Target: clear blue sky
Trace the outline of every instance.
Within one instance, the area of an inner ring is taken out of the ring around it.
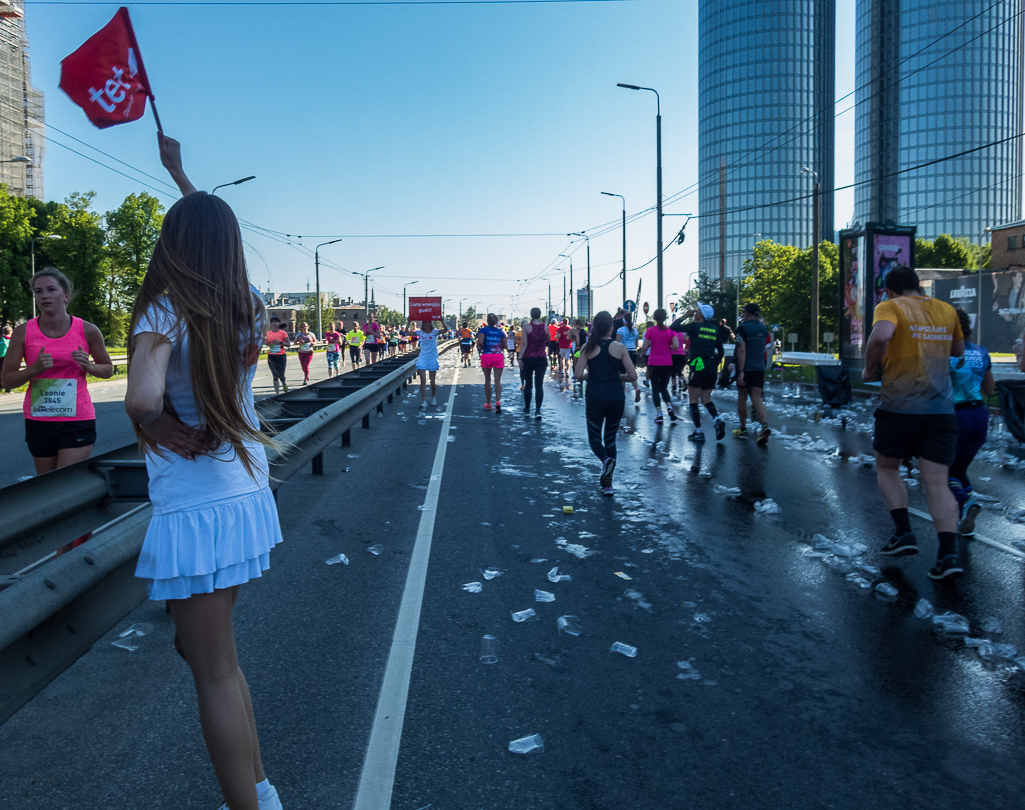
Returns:
[[[460,301],[516,316],[544,302],[551,282],[553,305],[560,310],[569,261],[558,254],[572,254],[575,287],[584,287],[586,260],[583,240],[573,245],[563,234],[619,222],[622,204],[601,191],[625,195],[628,216],[655,205],[655,96],[617,88],[617,81],[653,87],[660,92],[663,118],[663,192],[668,197],[690,186],[697,177],[697,0],[628,0],[624,1],[506,5],[128,5],[166,133],[182,141],[186,170],[200,189],[255,173],[257,180],[219,192],[249,223],[281,233],[322,235],[286,240],[245,229],[251,279],[262,289],[293,291],[314,287],[313,246],[337,235],[346,239],[321,250],[321,289],[362,300],[362,280],[348,273],[385,265],[371,275],[378,303],[399,309],[405,283],[410,295],[436,290],[452,312]],[[95,191],[97,211],[112,210],[130,193],[161,185],[72,140],[76,138],[162,180],[152,119],[98,131],[58,87],[60,61],[111,19],[119,4],[28,2],[26,9],[34,85],[44,91],[50,138],[43,167],[46,198],[61,200],[74,191]],[[621,281],[611,281],[621,267],[621,230],[591,239],[591,278],[596,308],[614,309],[621,301]],[[837,98],[853,89],[853,0],[838,2]],[[683,247],[671,246],[665,253],[665,293],[684,293],[698,254],[696,221]],[[655,256],[655,217],[651,214],[627,225],[627,268],[636,268]],[[837,186],[853,177],[853,113],[837,119]],[[643,278],[642,300],[655,301],[655,262],[627,275],[631,298]],[[405,234],[551,234],[539,236],[404,238]],[[697,212],[696,193],[666,207],[666,213]],[[66,150],[65,145],[134,176],[132,181]],[[837,227],[849,219],[852,199],[837,195]],[[671,242],[685,217],[664,219],[664,242]]]

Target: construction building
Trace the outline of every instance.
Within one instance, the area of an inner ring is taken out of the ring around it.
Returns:
[[[43,185],[42,166],[45,140],[44,125],[43,94],[32,86],[31,81],[27,38],[25,29],[24,6],[22,0],[0,0],[0,183],[5,183],[9,193],[19,196],[43,199]]]

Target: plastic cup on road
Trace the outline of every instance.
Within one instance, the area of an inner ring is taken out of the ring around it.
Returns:
[[[637,648],[617,641],[612,646],[610,652],[616,653],[620,653],[627,657],[634,658],[637,654]]]
[[[574,636],[579,636],[582,631],[578,617],[570,615],[566,615],[558,618],[557,623],[558,630],[560,634],[564,632],[569,635]]]
[[[484,664],[494,664],[498,662],[497,649],[497,638],[490,634],[485,634],[482,639],[481,646],[480,662]]]

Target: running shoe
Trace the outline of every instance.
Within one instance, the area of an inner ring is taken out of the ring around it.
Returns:
[[[749,436],[748,432],[746,428],[742,428],[740,429],[734,429],[732,432],[733,437],[737,439],[747,439]]]
[[[419,407],[419,410],[424,411],[426,410],[428,406],[426,401],[422,401]]]
[[[960,564],[958,555],[952,554],[938,559],[935,567],[931,568],[928,572],[929,579],[940,580],[960,577],[963,573],[963,569]]]
[[[611,490],[612,480],[613,473],[616,465],[616,459],[608,457],[603,461],[602,470],[599,483],[603,490]]]
[[[690,441],[697,442],[705,442],[706,440],[705,434],[701,431],[696,430],[687,437]]]
[[[977,516],[982,508],[980,504],[971,498],[966,505],[964,515],[959,524],[958,530],[964,537],[973,537],[975,533],[975,524]]]
[[[283,392],[286,393],[288,392],[288,387],[287,383],[283,382],[282,383]]]
[[[677,417],[672,407],[667,405],[667,412],[669,416],[671,422],[677,421]]]
[[[641,392],[640,388],[635,388],[635,403],[639,403],[641,399]]]
[[[917,554],[919,550],[917,546],[915,535],[909,532],[899,536],[895,532],[885,545],[880,549],[880,553],[886,556],[903,556]]]
[[[430,399],[430,405],[433,407],[437,405],[436,396],[431,396]]]
[[[662,424],[664,420],[661,412],[657,410],[655,417],[654,422],[655,420],[655,424]]]
[[[491,410],[492,406],[490,402],[486,402],[483,404],[483,408],[487,410]]]
[[[725,423],[721,417],[716,417],[714,423],[716,440],[719,441],[725,437],[726,429]]]
[[[529,416],[531,412],[531,409],[529,405],[528,405],[523,408],[522,413],[527,416]]]
[[[542,419],[542,415],[540,410],[535,410],[534,415],[534,419],[536,420],[540,420]]]
[[[761,431],[757,440],[757,444],[760,446],[765,446],[767,443],[771,434],[771,430],[767,424],[763,424]]]
[[[602,487],[602,494],[606,496],[614,496],[614,490],[612,486]]]
[[[501,406],[500,402],[496,401],[494,409],[496,414],[500,414],[501,412]]]
[[[278,793],[272,785],[262,798],[258,798],[258,806],[259,810],[282,810],[282,805]],[[228,806],[225,801],[217,810],[228,810]]]

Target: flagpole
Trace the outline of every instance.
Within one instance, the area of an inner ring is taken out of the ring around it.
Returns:
[[[157,126],[158,133],[163,133],[162,126],[153,97],[150,95],[150,103]]]

